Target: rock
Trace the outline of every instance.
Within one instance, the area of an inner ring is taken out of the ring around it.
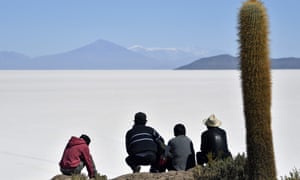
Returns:
[[[50,180],[72,180],[72,177],[71,176],[61,175],[57,175],[55,176]]]
[[[113,180],[193,180],[195,179],[192,171],[168,171],[170,172],[162,173],[150,173],[144,172],[140,173],[128,174],[117,177],[112,179]]]
[[[115,178],[109,179],[112,180],[193,180],[195,179],[194,175],[194,171],[195,170],[191,169],[187,171],[170,171],[163,173],[153,173],[145,172],[129,174],[122,175]],[[72,180],[72,178],[71,176],[61,175],[56,175],[50,180]],[[100,180],[107,179],[106,177],[98,176],[97,176],[96,180]],[[87,180],[89,178],[85,176],[84,176]]]

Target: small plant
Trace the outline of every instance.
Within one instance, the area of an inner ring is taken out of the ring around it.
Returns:
[[[87,176],[83,174],[78,174],[80,175],[72,175],[72,178],[70,179],[75,180],[86,180],[89,178]]]
[[[244,154],[240,155],[239,153],[234,159],[228,158],[224,160],[210,160],[208,164],[204,167],[200,166],[196,166],[193,170],[194,175],[195,179],[200,180],[244,180],[248,179],[247,170],[246,172],[247,166],[247,160]]]
[[[287,176],[281,177],[281,180],[300,180],[300,170],[294,169],[293,170],[293,171],[289,173],[289,176]]]

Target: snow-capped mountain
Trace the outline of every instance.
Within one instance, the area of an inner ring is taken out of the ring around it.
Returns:
[[[206,52],[199,50],[184,49],[174,48],[148,48],[138,45],[137,45],[127,48],[132,51],[136,52],[151,58],[159,60],[168,64],[168,67],[172,69],[179,66],[184,65],[202,57],[206,54]]]

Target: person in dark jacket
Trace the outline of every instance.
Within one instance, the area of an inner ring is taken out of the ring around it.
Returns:
[[[174,128],[174,133],[175,137],[170,140],[166,149],[167,152],[168,166],[167,165],[168,170],[187,170],[194,167],[196,163],[195,160],[195,154],[193,144],[190,138],[186,136],[186,130],[184,125],[182,124],[176,124]]]
[[[216,118],[214,114],[213,114],[204,120],[206,127],[207,125],[207,130],[201,134],[201,151],[197,153],[197,162],[199,165],[203,165],[208,162],[209,157],[208,159],[209,154],[211,154],[211,158],[214,159],[224,159],[232,156],[229,150],[228,149],[226,131],[218,127],[221,125],[221,121]]]
[[[126,136],[126,149],[129,156],[126,159],[126,163],[130,166],[134,173],[139,172],[142,165],[151,165],[150,172],[159,172],[158,162],[159,160],[159,154],[162,153],[164,146],[164,141],[157,131],[151,127],[146,126],[147,119],[146,118],[146,114],[142,112],[139,112],[135,114],[133,127],[127,131]]]
[[[88,145],[89,145],[91,140],[88,136],[83,134],[79,138],[74,136],[71,137],[66,146],[64,150],[62,158],[59,164],[61,172],[65,175],[80,174],[82,169],[86,166],[88,173],[89,177],[91,178],[95,177],[96,172],[96,168],[91,155],[90,152]]]

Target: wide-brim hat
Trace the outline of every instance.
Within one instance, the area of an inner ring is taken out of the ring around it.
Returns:
[[[222,123],[219,119],[218,120],[214,114],[211,115],[207,118],[203,120],[204,124],[209,127],[219,127]]]

